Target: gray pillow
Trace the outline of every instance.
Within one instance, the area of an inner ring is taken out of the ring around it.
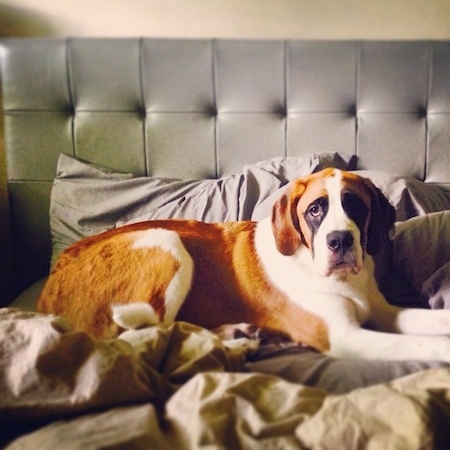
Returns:
[[[357,170],[353,172],[370,179],[381,190],[395,208],[396,212],[397,221],[403,221],[413,217],[443,210],[450,209],[450,191],[444,189],[436,185],[425,183],[419,180],[405,177],[389,172],[370,170]],[[283,189],[274,192],[264,201],[256,206],[252,215],[253,220],[260,220],[271,215],[272,206],[281,195]]]
[[[243,220],[250,219],[254,208],[273,192],[292,179],[331,166],[347,170],[355,167],[355,156],[336,153],[329,154],[313,154],[302,157],[277,158],[244,167],[242,173],[218,179],[198,180],[185,180],[148,177],[134,177],[130,174],[119,173],[81,161],[66,155],[59,155],[57,174],[52,187],[50,211],[50,222],[52,237],[52,268],[60,252],[81,238],[137,221],[166,218],[179,218],[194,219],[209,222]]]
[[[450,191],[443,188],[437,185],[402,176],[389,172],[370,170],[359,170],[354,172],[372,180],[377,187],[384,193],[396,210],[396,220],[401,221],[431,213],[450,209]]]
[[[450,308],[450,262],[449,262],[441,267],[423,283],[421,291],[421,298],[428,302],[429,306],[433,309],[439,309]]]
[[[437,308],[450,307],[450,210],[428,214],[397,223],[393,237],[393,267],[403,278],[408,280],[416,291],[421,294],[419,300],[426,306]]]

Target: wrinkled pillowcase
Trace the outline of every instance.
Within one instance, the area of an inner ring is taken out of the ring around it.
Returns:
[[[355,168],[355,156],[337,153],[315,154],[299,157],[276,158],[245,167],[242,173],[214,180],[181,180],[150,177],[136,177],[83,162],[67,155],[60,155],[57,168],[57,174],[52,189],[50,211],[50,223],[52,235],[52,268],[60,253],[67,247],[81,238],[134,222],[166,218],[182,218],[213,222],[229,221],[250,219],[254,208],[273,192],[293,179],[329,167],[350,170]]]
[[[393,240],[393,265],[396,271],[409,281],[413,287],[420,295],[420,300],[427,306],[434,308],[450,308],[450,209],[414,218],[396,224]]]

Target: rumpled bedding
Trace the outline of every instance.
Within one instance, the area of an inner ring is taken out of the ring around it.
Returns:
[[[450,369],[442,367],[423,371],[391,381],[337,395],[326,390],[290,382],[274,375],[244,372],[247,362],[242,345],[231,347],[216,334],[183,322],[126,332],[115,340],[96,340],[83,332],[75,331],[65,319],[11,308],[0,309],[0,443],[8,449],[97,448],[169,449],[228,448],[262,449],[266,448],[361,449],[386,449],[447,448],[450,436]]]

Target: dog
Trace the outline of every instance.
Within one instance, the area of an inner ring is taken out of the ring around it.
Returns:
[[[400,308],[389,304],[375,281],[373,257],[389,242],[388,234],[395,221],[395,209],[370,180],[351,173],[330,168],[293,181],[274,205],[271,216],[259,222],[204,223],[191,220],[157,220],[128,225],[80,240],[62,253],[37,302],[37,311],[65,316],[78,328],[100,338],[114,338],[127,329],[135,329],[163,322],[185,321],[210,329],[226,324],[245,322],[286,335],[290,339],[334,357],[393,360],[431,360],[450,361],[450,311]]]

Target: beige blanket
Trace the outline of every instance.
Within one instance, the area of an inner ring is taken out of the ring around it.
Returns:
[[[68,323],[60,318],[5,308],[0,310],[0,443],[10,449],[95,449],[99,448],[168,449],[196,449],[200,448],[251,449],[425,449],[450,448],[450,369],[428,370],[384,384],[356,390],[344,395],[333,395],[317,388],[310,388],[288,382],[274,376],[242,372],[244,358],[242,352],[229,351],[215,334],[183,322],[125,333],[118,339],[107,341],[95,340],[85,333],[73,331]]]

